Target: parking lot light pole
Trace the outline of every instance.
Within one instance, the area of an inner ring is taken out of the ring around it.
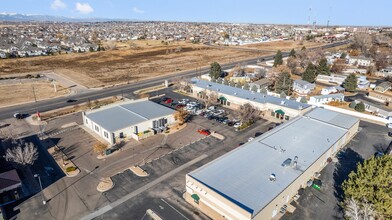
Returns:
[[[42,198],[44,206],[46,203],[46,202],[44,198],[42,185],[41,181],[40,176],[39,174],[34,174],[35,179],[37,176],[38,178],[38,179],[40,186],[41,192],[40,190]]]

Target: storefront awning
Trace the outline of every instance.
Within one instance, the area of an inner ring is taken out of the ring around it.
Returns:
[[[200,197],[196,194],[192,194],[191,196],[195,201],[199,201],[200,199]]]
[[[282,115],[286,114],[285,113],[283,110],[279,109],[280,110],[276,110],[275,113]]]
[[[220,95],[219,100],[226,101],[228,100],[224,97],[222,96],[221,96]]]

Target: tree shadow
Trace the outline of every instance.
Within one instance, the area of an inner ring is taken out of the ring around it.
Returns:
[[[342,187],[343,182],[347,179],[349,174],[353,171],[357,171],[357,164],[359,163],[363,163],[364,159],[358,153],[354,151],[350,148],[347,149],[339,152],[337,156],[338,160],[333,176],[334,180],[334,187],[335,189],[334,194],[336,198],[337,198],[339,202],[342,202],[344,198],[344,193]]]

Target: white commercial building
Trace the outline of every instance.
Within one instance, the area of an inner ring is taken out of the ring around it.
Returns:
[[[251,91],[233,87],[226,85],[221,84],[193,78],[189,84],[192,88],[193,95],[196,97],[203,98],[199,96],[204,95],[204,91],[208,95],[215,92],[219,102],[226,107],[236,109],[240,108],[243,105],[248,103],[262,111],[263,111],[270,115],[279,119],[286,120],[304,113],[309,110],[311,106],[307,104],[294,101],[283,98],[276,97]]]
[[[186,175],[186,187],[185,200],[213,219],[248,220],[267,220],[276,217],[282,207],[289,204],[292,199],[297,195],[299,190],[313,184],[308,180],[314,180],[318,174],[338,151],[346,145],[357,132],[360,119],[320,108],[316,108],[302,116],[297,117],[283,124],[205,165],[191,172]]]
[[[98,135],[111,144],[114,144],[125,139],[132,138],[138,140],[154,134],[155,132],[163,130],[168,125],[175,123],[174,114],[175,111],[146,99],[139,99],[141,100],[129,101],[110,105],[94,110],[83,113],[83,120],[84,126],[91,130]]]

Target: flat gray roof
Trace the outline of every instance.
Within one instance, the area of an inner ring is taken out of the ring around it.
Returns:
[[[341,98],[343,97],[344,99],[344,94],[340,93],[335,93],[333,94],[324,95],[312,96],[312,97],[317,99],[328,98]]]
[[[324,109],[322,108],[315,108],[314,110],[307,113],[304,115],[306,116],[314,119],[320,121],[333,125],[347,129],[351,128],[353,125],[359,121],[359,119],[355,117],[341,113]]]
[[[202,88],[218,92],[224,94],[237,97],[264,104],[265,103],[270,103],[279,106],[281,106],[292,109],[299,110],[307,108],[311,106],[307,104],[294,101],[295,100],[290,100],[269,95],[253,92],[251,91],[233,87],[226,85],[212,82],[198,79],[194,77],[191,81],[191,83],[201,88]],[[284,101],[283,106],[280,102]]]
[[[132,126],[145,121],[173,114],[175,111],[171,109],[148,100],[138,100],[140,101],[135,101],[117,104],[112,105],[107,107],[89,112],[86,112],[86,116],[94,122],[102,127],[107,131],[112,132],[128,127]]]
[[[281,125],[257,138],[205,165],[187,174],[190,176],[250,213],[254,216],[259,212],[295,180],[305,171],[346,133],[346,129],[318,120],[317,116],[323,112],[328,115],[335,115],[326,110],[319,111],[317,108],[313,110],[314,118],[304,116],[300,116],[288,122]],[[282,167],[282,163],[288,158],[293,159],[298,156],[297,166]],[[269,180],[270,174],[275,174],[277,180],[273,182]],[[351,116],[348,116],[349,121],[354,121]],[[353,123],[348,123],[346,127],[350,126]]]

